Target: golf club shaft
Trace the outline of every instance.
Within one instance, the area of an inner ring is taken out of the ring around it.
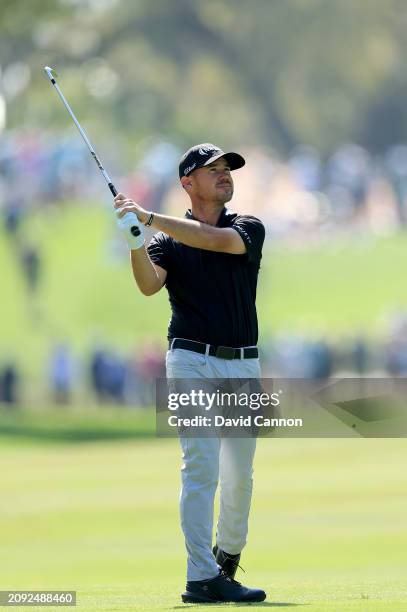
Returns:
[[[44,67],[44,70],[52,84],[55,88],[59,96],[70,115],[82,137],[97,165],[106,181],[113,196],[116,196],[118,193],[109,176],[103,167],[90,142],[87,136],[78,121],[64,96],[57,83],[52,69],[48,67]],[[136,214],[132,212],[127,212],[121,219],[127,224],[128,228],[133,236],[139,236],[141,232],[138,225],[138,220]]]
[[[86,134],[79,123],[75,115],[69,105],[57,83],[52,73],[51,69],[46,67],[44,69],[51,82],[55,88],[64,105],[69,113],[76,126],[87,146],[98,167],[106,181],[111,192],[115,197],[118,193],[109,176],[103,167],[90,142]]]

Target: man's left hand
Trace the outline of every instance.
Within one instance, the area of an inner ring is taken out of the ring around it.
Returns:
[[[123,217],[126,213],[130,212],[134,213],[142,224],[145,224],[148,220],[150,216],[150,213],[144,209],[138,204],[131,199],[126,197],[124,194],[120,193],[114,198],[114,206],[116,210],[116,214],[119,219]]]

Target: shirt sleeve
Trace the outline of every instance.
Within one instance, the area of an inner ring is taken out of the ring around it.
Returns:
[[[159,266],[168,271],[170,266],[170,250],[169,237],[165,234],[163,232],[159,232],[153,236],[147,248],[148,255],[153,263]]]
[[[242,216],[238,216],[232,226],[240,235],[246,247],[248,257],[250,262],[260,261],[261,259],[262,249],[265,237],[265,229],[263,224],[260,220],[253,216],[247,215]]]

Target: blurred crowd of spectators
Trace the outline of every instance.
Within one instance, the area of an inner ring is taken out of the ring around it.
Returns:
[[[305,145],[299,146],[284,160],[265,149],[252,149],[247,152],[247,164],[241,172],[242,178],[234,199],[238,209],[256,214],[265,222],[271,239],[295,242],[330,238],[339,233],[352,234],[363,232],[372,232],[378,234],[388,234],[406,225],[407,187],[407,144],[393,145],[384,155],[373,155],[353,142],[339,146],[329,157],[323,158],[319,151],[313,147]]]
[[[155,379],[165,377],[165,351],[161,345],[151,342],[138,349],[136,356],[120,353],[111,347],[97,345],[85,356],[79,357],[68,344],[57,344],[50,354],[43,380],[34,382],[34,394],[39,401],[55,404],[67,405],[78,402],[141,408],[155,406]],[[325,379],[332,377],[407,377],[407,313],[403,313],[394,318],[391,329],[387,337],[380,342],[366,339],[362,336],[348,338],[335,342],[322,338],[313,338],[291,334],[281,334],[260,344],[263,377],[286,378]],[[0,366],[0,403],[11,405],[31,400],[27,381],[16,363],[8,362]]]
[[[95,346],[85,360],[76,358],[67,344],[60,344],[55,347],[50,357],[48,372],[50,396],[55,403],[65,404],[70,403],[78,390],[79,385],[85,391],[88,398],[100,404],[123,405],[132,405],[140,407],[151,406],[155,403],[155,382],[157,378],[165,377],[165,363],[162,349],[152,342],[141,347],[136,356],[122,354],[110,347],[104,346]]]
[[[264,147],[241,148],[248,164],[235,176],[237,187],[232,206],[239,211],[256,212],[269,227],[269,235],[275,239],[288,238],[296,231],[305,230],[308,237],[312,228],[318,233],[355,227],[380,232],[390,231],[406,224],[407,170],[407,144],[396,144],[381,155],[373,155],[355,143],[346,143],[339,146],[330,156],[324,157],[312,146],[300,145],[284,159],[272,150]],[[5,131],[0,136],[0,205],[8,227],[12,232],[22,214],[35,207],[70,199],[99,201],[104,193],[107,199],[109,195],[103,186],[103,180],[81,139],[71,131],[63,137],[36,131],[18,132]],[[138,148],[144,152],[136,162],[121,159],[120,151],[112,151],[111,146],[99,146],[105,151],[104,162],[122,190],[153,210],[180,212],[185,208],[186,200],[181,195],[177,178],[177,164],[182,151],[171,142],[155,141]]]
[[[400,311],[391,316],[387,332],[380,340],[366,337],[362,335],[356,335],[334,341],[323,337],[316,338],[299,334],[286,333],[267,340],[261,347],[263,366],[263,375],[273,377],[319,379],[334,377],[407,377],[407,312]]]
[[[71,131],[64,136],[30,130],[14,132],[6,131],[0,134],[0,208],[2,208],[6,229],[13,233],[17,230],[22,215],[29,213],[37,207],[69,200],[100,201],[103,196],[110,197],[109,191],[104,189],[104,181],[86,147],[79,136]],[[120,150],[113,151],[110,143],[100,147],[104,150],[103,160],[110,173],[121,190],[132,194],[154,210],[160,210],[169,185],[173,178],[173,173],[181,152],[172,144],[167,142],[150,142],[146,148],[143,157],[134,166],[134,170],[124,175],[122,169],[125,165],[120,158]]]
[[[151,407],[155,402],[155,382],[157,378],[165,377],[165,356],[162,349],[152,342],[145,345],[137,353],[136,357],[122,354],[108,346],[96,346],[85,356],[79,357],[67,343],[57,344],[52,350],[43,373],[43,379],[34,381],[26,379],[17,362],[9,361],[0,366],[0,403],[11,405],[38,400],[43,403],[67,405],[77,400],[87,402],[124,406]]]

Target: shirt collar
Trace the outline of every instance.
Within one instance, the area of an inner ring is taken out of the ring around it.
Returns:
[[[230,214],[227,208],[225,206],[222,210],[220,215],[216,227],[220,227],[224,226],[225,221],[229,215]],[[189,219],[197,220],[193,215],[191,209],[188,209],[185,214],[185,217]]]

